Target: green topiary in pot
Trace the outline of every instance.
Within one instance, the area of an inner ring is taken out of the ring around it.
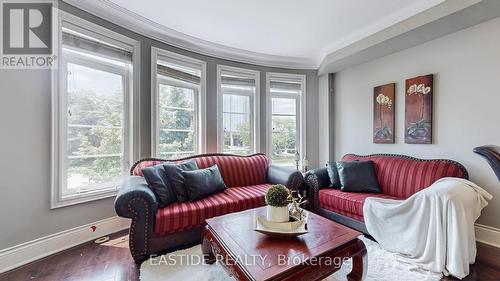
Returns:
[[[277,185],[272,185],[267,192],[265,196],[265,198],[266,204],[275,207],[284,207],[288,205],[291,201],[291,195],[287,187],[281,184],[275,184]]]
[[[291,201],[291,194],[287,187],[281,184],[277,184],[270,187],[265,196],[265,200],[267,205],[267,220],[275,222],[289,222],[289,216],[288,205]]]

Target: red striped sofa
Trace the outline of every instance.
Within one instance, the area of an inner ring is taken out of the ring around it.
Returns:
[[[346,154],[341,161],[363,161],[370,160],[374,162],[378,182],[382,193],[360,193],[344,192],[339,189],[328,188],[330,181],[325,167],[309,171],[305,176],[305,181],[311,201],[311,209],[317,213],[367,234],[363,216],[363,206],[366,198],[373,197],[396,199],[405,199],[417,192],[429,186],[437,180],[444,177],[451,177],[468,178],[468,173],[464,166],[457,162],[445,159],[424,160],[402,155],[382,154],[364,155]]]
[[[271,185],[279,183],[295,190],[302,188],[303,178],[301,173],[293,169],[269,165],[269,159],[263,154],[256,154],[248,156],[241,156],[222,154],[206,154],[175,160],[168,160],[151,158],[138,161],[131,167],[131,176],[125,180],[115,201],[115,210],[119,216],[132,219],[129,235],[130,251],[135,261],[139,263],[149,258],[151,254],[162,253],[193,245],[201,241],[201,231],[207,218],[258,207],[263,206],[265,193]],[[158,208],[156,198],[143,177],[142,168],[159,164],[165,162],[179,163],[191,159],[195,159],[200,169],[217,164],[227,188],[224,192],[193,202],[175,202],[163,208]]]

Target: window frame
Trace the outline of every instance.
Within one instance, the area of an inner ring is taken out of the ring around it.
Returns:
[[[272,119],[273,115],[272,110],[272,98],[283,98],[294,99],[297,101],[296,112],[296,133],[297,131],[296,141],[301,159],[299,163],[299,168],[302,168],[302,161],[307,158],[306,141],[306,75],[302,74],[279,73],[273,72],[266,72],[266,97],[267,101],[266,106],[266,144],[266,152],[272,164]],[[271,89],[270,85],[272,80],[288,81],[293,82],[299,82],[301,85],[301,94],[289,93],[271,93]],[[292,163],[290,167],[295,165]]]
[[[194,146],[195,150],[194,154],[206,153],[206,73],[207,63],[203,61],[155,47],[151,47],[151,125],[151,154],[154,157],[161,157],[159,153],[159,131],[160,129],[158,120],[159,112],[159,89],[160,81],[164,81],[169,82],[165,85],[177,85],[181,87],[191,88],[195,88],[195,112],[194,110],[195,120],[194,139],[196,139]],[[159,60],[165,61],[191,68],[195,68],[200,70],[200,85],[197,87],[192,87],[193,85],[187,82],[178,81],[167,77],[158,78],[157,64]]]
[[[116,195],[119,189],[119,183],[115,182],[93,185],[103,188],[86,192],[64,195],[67,185],[67,133],[68,129],[67,116],[67,64],[71,63],[123,76],[123,119],[123,153],[122,172],[124,177],[131,163],[139,155],[138,146],[133,132],[138,130],[139,121],[135,118],[138,107],[132,106],[138,98],[134,93],[139,93],[140,63],[140,42],[60,10],[58,17],[58,52],[60,56],[58,63],[58,68],[51,71],[51,176],[51,197],[50,208],[53,209],[82,203],[112,197]],[[64,24],[81,33],[106,42],[111,42],[118,46],[126,48],[132,53],[131,67],[125,71],[119,71],[110,63],[85,59],[85,56],[74,53],[63,55],[62,30]]]
[[[223,72],[231,72],[255,79],[255,93],[249,93],[244,90],[233,89],[233,95],[250,96],[250,121],[251,125],[250,132],[253,144],[253,148],[250,149],[250,155],[260,151],[260,71],[224,65],[218,64],[217,67],[217,149],[219,153],[224,153],[224,149],[223,110],[223,99],[224,91],[222,87],[222,81],[221,77]]]
[[[200,132],[196,128],[200,128],[199,110],[195,110],[199,108],[200,98],[200,87],[187,82],[180,81],[164,76],[160,76],[160,78],[157,78],[158,86],[158,98],[157,103],[159,100],[159,89],[160,85],[164,85],[174,87],[184,88],[193,90],[194,100],[193,118],[194,122],[193,131],[193,140],[199,140],[199,136]],[[199,145],[200,147],[200,141],[195,141],[193,146],[194,148],[193,154],[197,154],[200,150]],[[159,133],[161,129],[158,123],[158,130],[156,136],[158,138],[156,141],[159,146]],[[159,150],[158,152],[158,147],[156,147],[157,151],[155,152],[160,158],[161,156]],[[175,131],[181,131],[181,129],[172,129]],[[181,152],[177,154],[187,154],[189,153]],[[156,108],[157,111],[159,115],[159,108]]]

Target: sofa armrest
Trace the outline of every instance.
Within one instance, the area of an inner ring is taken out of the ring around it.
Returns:
[[[137,176],[130,176],[124,180],[115,200],[115,211],[120,217],[129,218],[133,218],[134,214],[133,209],[144,214],[147,209],[151,214],[156,214],[157,204],[158,204],[154,194],[143,177]],[[138,201],[142,204],[137,204]]]
[[[302,192],[303,178],[302,173],[292,168],[274,165],[270,165],[268,169],[267,175],[267,179],[269,183],[276,184],[282,184],[292,191]]]
[[[132,176],[125,179],[115,200],[115,211],[119,216],[132,219],[129,235],[129,243],[131,254],[136,262],[142,262],[147,256],[149,248],[149,239],[154,229],[155,217],[158,203],[154,194],[148,186],[144,178],[139,176]]]
[[[307,194],[310,201],[310,207],[312,211],[318,211],[319,205],[319,188],[331,185],[330,184],[330,179],[328,175],[327,168],[319,168],[317,169],[311,170],[306,173],[304,177]]]

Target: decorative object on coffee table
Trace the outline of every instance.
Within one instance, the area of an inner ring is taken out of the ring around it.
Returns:
[[[290,217],[289,221],[280,223],[267,220],[265,216],[257,216],[255,220],[255,231],[271,236],[285,238],[295,237],[303,234],[307,233],[307,214],[309,213],[305,213],[299,219],[293,218],[295,217]]]
[[[288,205],[291,201],[291,196],[290,192],[286,186],[279,184],[277,184],[270,187],[265,196],[265,200],[267,205],[267,220],[280,223],[289,221],[289,212]]]
[[[206,263],[213,264],[216,256],[227,272],[237,280],[321,280],[339,270],[343,262],[352,257],[352,270],[346,278],[351,281],[365,279],[368,259],[365,244],[357,238],[361,233],[313,213],[309,213],[308,222],[308,233],[302,235],[298,238],[284,239],[277,239],[252,230],[255,217],[266,214],[265,207],[254,209],[207,219],[203,235],[202,250]],[[263,257],[267,259],[256,259],[251,262],[245,262],[245,257]]]
[[[291,203],[289,208],[289,212],[290,216],[291,217],[297,220],[302,220],[304,216],[305,210],[301,205],[303,206],[303,205],[307,204],[307,200],[300,194],[301,193],[296,191],[291,193]]]
[[[373,100],[374,109],[373,140],[374,143],[394,143],[395,139],[394,135],[395,127],[395,83],[391,83],[384,85],[378,86],[374,88],[374,102]]]
[[[412,144],[432,144],[432,120],[433,88],[433,74],[428,75],[411,78],[406,80],[405,103],[405,143]]]
[[[288,209],[289,211],[288,220],[284,222],[276,222],[268,220],[265,216],[260,216],[256,217],[255,222],[255,231],[269,235],[273,236],[282,237],[293,237],[301,235],[307,233],[307,222],[308,212],[299,206],[307,202],[297,191],[295,192],[291,192],[287,199],[290,203]],[[266,210],[269,212],[269,209]]]

